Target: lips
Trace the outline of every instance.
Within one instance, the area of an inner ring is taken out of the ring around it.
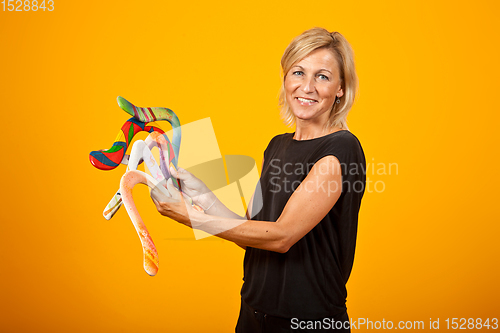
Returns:
[[[312,105],[318,102],[317,100],[301,97],[296,97],[295,99],[302,105]]]

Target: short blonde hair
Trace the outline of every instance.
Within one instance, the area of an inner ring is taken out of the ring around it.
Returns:
[[[320,28],[312,28],[293,39],[286,49],[282,57],[281,62],[283,80],[279,95],[279,104],[281,111],[281,116],[286,125],[291,126],[295,123],[295,117],[291,109],[286,100],[286,96],[284,86],[284,82],[287,74],[291,67],[314,51],[323,48],[333,51],[339,67],[341,84],[344,94],[340,99],[340,103],[334,103],[332,107],[327,125],[328,128],[338,127],[342,129],[348,129],[347,124],[347,116],[354,102],[358,87],[358,78],[355,69],[353,50],[347,40],[338,32],[329,33],[326,29]]]

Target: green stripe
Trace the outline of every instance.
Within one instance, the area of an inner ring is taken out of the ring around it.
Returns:
[[[132,139],[133,139],[134,133],[134,126],[132,123],[129,129],[128,138],[128,143],[129,145]]]
[[[113,153],[122,149],[124,147],[117,145],[116,145],[105,151],[107,153]]]

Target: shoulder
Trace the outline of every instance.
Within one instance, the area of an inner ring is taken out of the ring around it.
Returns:
[[[343,130],[341,131],[335,132],[324,137],[319,143],[318,148],[318,152],[328,152],[347,153],[351,154],[354,152],[364,153],[359,140],[354,134],[347,130]]]
[[[285,141],[291,140],[293,136],[293,133],[282,133],[284,134],[279,134],[275,136],[271,139],[270,144],[273,143]]]
[[[342,130],[326,136],[317,147],[314,158],[315,162],[328,155],[332,155],[336,157],[341,164],[346,163],[357,162],[364,163],[364,153],[359,140],[354,134],[346,130]]]
[[[284,133],[275,136],[271,139],[266,149],[266,151],[277,147],[281,145],[283,143],[289,141],[291,141],[293,134],[294,133]]]
[[[342,131],[335,132],[329,135],[325,138],[327,142],[332,143],[346,145],[350,147],[361,147],[361,144],[358,138],[351,132],[347,130],[340,130]]]

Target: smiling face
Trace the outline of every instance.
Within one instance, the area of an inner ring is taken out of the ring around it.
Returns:
[[[341,86],[340,74],[336,58],[330,50],[322,48],[312,52],[301,60],[294,64],[286,74],[284,85],[287,102],[296,118],[297,122],[300,120],[324,124],[328,121],[330,111],[336,98],[344,95]]]

